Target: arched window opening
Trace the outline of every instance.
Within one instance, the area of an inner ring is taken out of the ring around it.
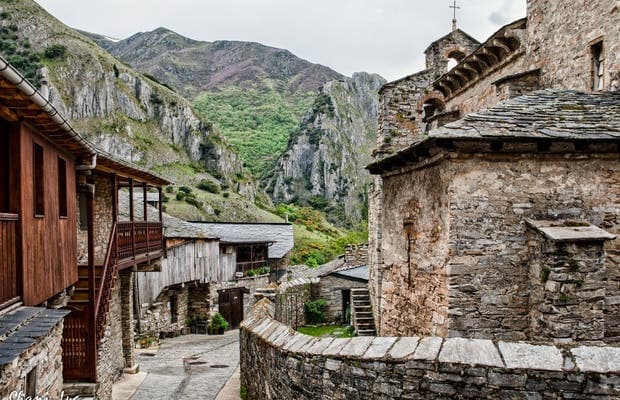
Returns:
[[[445,110],[445,105],[440,99],[433,98],[426,101],[423,105],[423,109],[424,121],[426,121],[435,115],[441,113]]]
[[[462,51],[458,50],[454,50],[447,55],[448,61],[448,71],[452,70],[455,66],[459,64],[466,56]]]

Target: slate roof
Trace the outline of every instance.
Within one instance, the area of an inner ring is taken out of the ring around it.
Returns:
[[[221,242],[234,244],[253,243],[262,243],[273,242],[268,248],[268,258],[283,258],[293,247],[293,228],[291,224],[232,223],[198,222],[193,222],[192,225],[208,235],[219,237]]]
[[[329,274],[330,275],[341,277],[347,279],[351,279],[359,281],[369,281],[369,270],[368,265],[362,265],[348,268],[344,268],[336,270]]]
[[[620,139],[620,92],[587,93],[570,90],[553,90],[549,89],[534,92],[507,101],[490,109],[468,115],[460,120],[431,131],[427,137],[431,138],[530,138],[553,139]]]
[[[508,100],[487,110],[469,114],[461,119],[431,131],[425,136],[409,147],[389,157],[371,164],[366,168],[374,175],[405,162],[419,150],[440,144],[439,140],[503,141],[574,140],[585,141],[620,141],[620,92],[605,92],[589,93],[570,90],[547,89],[534,92]]]
[[[344,267],[344,255],[327,263],[314,268],[304,265],[297,265],[289,267],[289,270],[292,275],[292,279],[310,279],[319,277],[327,275],[340,268]]]

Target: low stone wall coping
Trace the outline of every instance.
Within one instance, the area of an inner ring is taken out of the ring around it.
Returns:
[[[268,316],[252,315],[242,323],[242,327],[271,346],[288,352],[302,355],[321,356],[331,359],[343,359],[354,358],[362,361],[369,360],[415,360],[454,364],[548,371],[564,371],[610,373],[620,372],[620,348],[609,346],[604,347],[584,346],[568,349],[564,352],[556,346],[525,343],[500,341],[496,343],[490,340],[480,339],[429,337],[365,337],[343,338],[318,338],[299,333]]]

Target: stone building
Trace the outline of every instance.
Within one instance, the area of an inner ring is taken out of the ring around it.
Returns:
[[[620,229],[619,143],[620,101],[620,6],[615,2],[594,0],[571,2],[529,0],[526,18],[506,25],[479,46],[461,34],[456,45],[467,49],[450,71],[443,62],[438,73],[421,83],[414,74],[382,88],[376,161],[367,168],[375,175],[370,197],[370,289],[375,321],[381,335],[419,335],[456,336],[502,340],[525,340],[559,342],[620,342],[620,276],[618,268],[620,245],[616,237]],[[438,64],[426,62],[429,69]],[[436,53],[449,56],[448,50]]]

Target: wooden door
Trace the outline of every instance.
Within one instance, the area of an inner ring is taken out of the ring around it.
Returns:
[[[237,328],[242,321],[244,316],[243,298],[244,292],[247,290],[244,288],[231,288],[218,291],[218,300],[219,312],[229,324],[229,328]]]

